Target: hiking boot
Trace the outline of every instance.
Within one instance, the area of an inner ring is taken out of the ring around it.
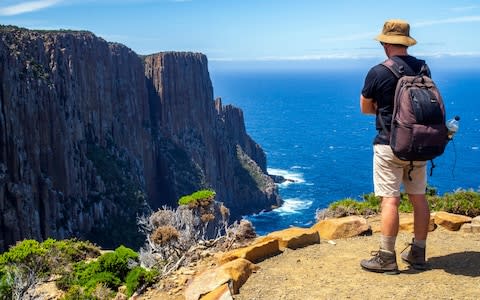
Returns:
[[[412,243],[408,244],[408,245],[402,252],[401,256],[402,260],[411,265],[412,268],[419,270],[426,270],[428,266],[426,262],[425,255],[425,248],[422,248],[414,244],[412,239]],[[409,247],[410,245],[410,250],[407,252],[403,252]]]
[[[381,249],[378,251],[372,251],[372,258],[368,260],[367,259],[361,260],[360,264],[362,268],[368,271],[390,274],[399,274],[396,258],[396,253]]]

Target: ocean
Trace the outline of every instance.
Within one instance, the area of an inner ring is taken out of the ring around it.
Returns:
[[[247,132],[266,152],[269,173],[295,180],[278,185],[280,193],[285,202],[282,207],[269,212],[262,212],[244,217],[252,222],[258,234],[263,235],[269,232],[294,226],[308,227],[314,224],[317,210],[328,207],[331,202],[346,198],[362,199],[362,195],[373,192],[372,173],[372,140],[375,135],[374,116],[362,115],[359,110],[359,96],[367,69],[345,68],[336,71],[319,69],[293,70],[223,70],[210,72],[214,89],[215,97],[221,97],[224,104],[233,104],[243,110]],[[436,167],[428,178],[428,184],[437,188],[440,194],[461,189],[480,190],[480,70],[445,70],[433,71],[433,77],[443,95],[448,120],[458,114],[461,118],[459,131],[442,156],[434,160]]]

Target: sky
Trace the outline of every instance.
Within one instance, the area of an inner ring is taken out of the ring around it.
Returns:
[[[424,57],[473,59],[476,64],[480,61],[480,0],[431,0],[375,1],[371,0],[355,1],[339,0],[331,1],[309,0],[34,0],[27,1],[0,0],[0,25],[12,25],[33,29],[59,29],[88,30],[108,41],[122,43],[139,54],[148,54],[164,51],[192,51],[206,54],[210,62],[236,62],[241,64],[251,62],[278,62],[303,63],[313,61],[322,62],[341,59],[379,58],[384,56],[383,50],[373,38],[380,32],[385,20],[394,18],[407,20],[411,25],[411,36],[417,40],[418,44],[409,49],[411,54]]]

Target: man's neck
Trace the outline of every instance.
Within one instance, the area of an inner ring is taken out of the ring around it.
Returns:
[[[390,47],[387,52],[387,55],[389,58],[393,56],[406,56],[408,55],[407,48],[401,47]]]

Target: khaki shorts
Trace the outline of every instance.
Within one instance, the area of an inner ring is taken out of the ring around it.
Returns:
[[[410,169],[410,162],[401,160],[394,155],[390,146],[388,145],[374,145],[373,174],[374,172],[374,191],[376,196],[385,197],[396,197],[400,196],[400,187],[402,182],[407,194],[425,194],[426,188],[426,161],[413,161],[414,169],[410,172],[411,182],[407,176]]]

